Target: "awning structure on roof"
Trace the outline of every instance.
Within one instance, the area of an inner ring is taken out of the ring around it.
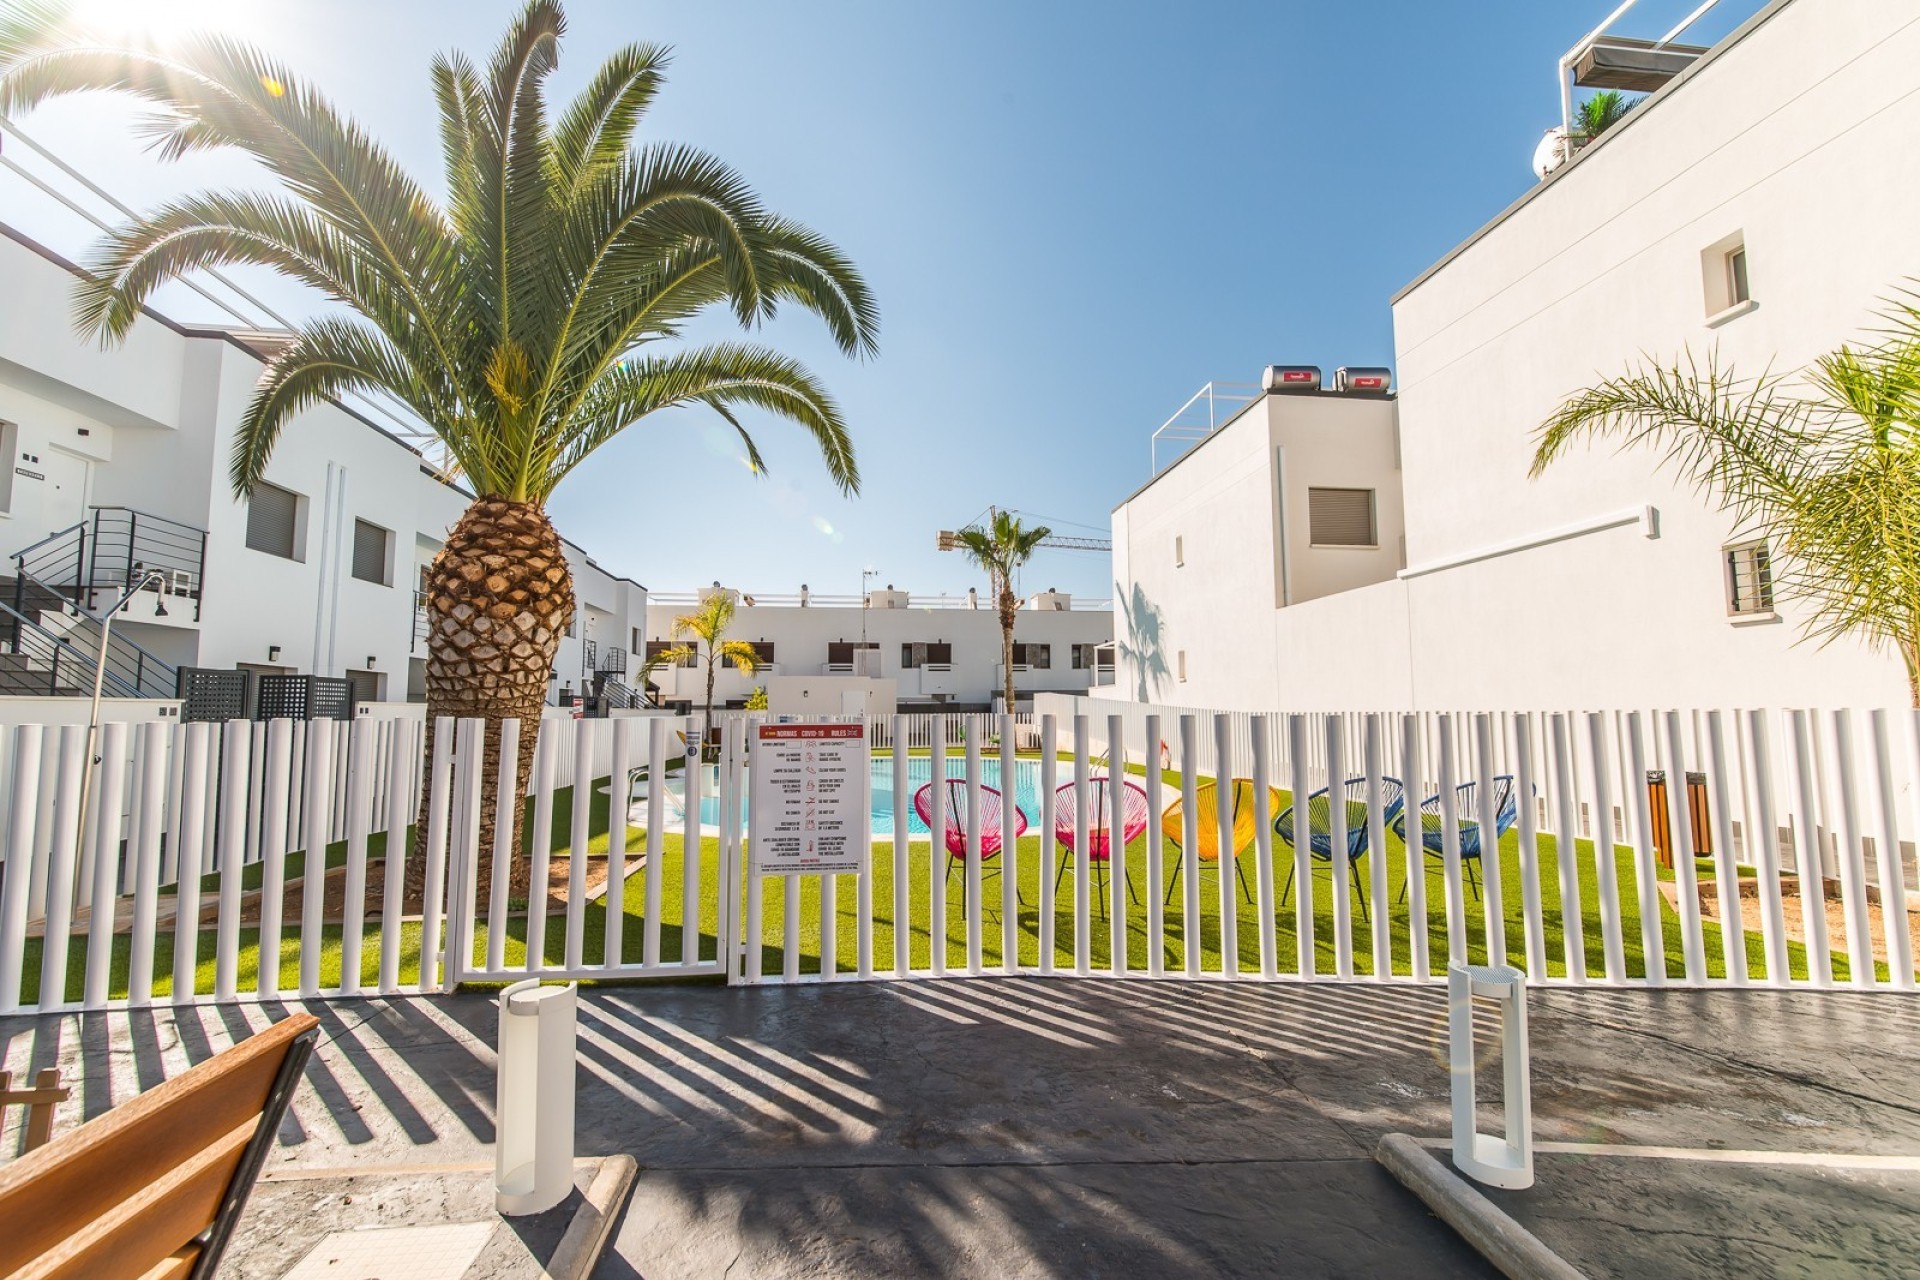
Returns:
[[[1573,65],[1573,85],[1584,88],[1655,92],[1677,76],[1708,50],[1702,46],[1670,44],[1624,37],[1602,36],[1590,42]]]

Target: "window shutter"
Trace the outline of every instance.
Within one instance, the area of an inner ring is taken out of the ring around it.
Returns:
[[[389,532],[362,519],[355,521],[352,568],[352,574],[357,579],[382,585],[387,583],[387,555]]]
[[[289,559],[294,558],[299,496],[293,492],[264,482],[255,485],[249,495],[246,544],[249,548]]]
[[[1310,543],[1317,546],[1351,546],[1370,547],[1376,545],[1374,491],[1365,489],[1309,488]]]

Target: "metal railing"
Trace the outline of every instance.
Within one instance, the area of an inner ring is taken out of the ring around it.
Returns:
[[[1164,441],[1171,453],[1165,465],[1170,465],[1199,442],[1204,440],[1264,394],[1259,383],[1225,381],[1211,381],[1205,384],[1152,433],[1150,475],[1158,475],[1163,468],[1161,452]]]
[[[0,601],[0,622],[9,637],[7,654],[0,655],[0,694],[66,696],[90,693],[97,654],[97,632],[93,645],[83,649]],[[147,666],[144,651],[133,656],[132,662],[115,660],[119,637],[115,635],[103,673],[102,689],[110,697],[172,697],[175,677],[170,666],[162,673],[157,659]],[[156,691],[156,683],[165,678],[164,690]]]
[[[14,555],[16,583],[14,607],[23,611],[23,583],[28,578],[92,612],[96,592],[120,592],[150,574],[158,574],[167,598],[191,602],[194,621],[200,619],[207,533],[202,529],[174,520],[119,506],[94,507],[86,520],[51,534]]]
[[[738,604],[744,608],[768,607],[789,608],[862,608],[864,598],[857,594],[739,592]],[[985,596],[909,594],[907,609],[941,609],[974,610],[990,614],[993,608],[991,600]],[[648,595],[648,604],[679,607],[698,604],[704,597],[698,592],[656,592]],[[1111,598],[1085,598],[1073,597],[1066,608],[1071,611],[1108,611],[1113,607]],[[876,613],[888,611],[884,606],[874,605],[870,610]],[[1030,607],[1031,601],[1022,601],[1023,608]],[[1063,611],[1049,607],[1046,612]]]
[[[89,671],[99,655],[100,638],[104,630],[100,616],[24,571],[15,580],[14,605],[6,608],[0,626],[13,652],[35,660],[46,659],[45,647],[33,645],[23,626],[63,640],[68,649],[84,654]],[[125,690],[124,696],[159,698],[175,697],[177,669],[119,631],[111,634],[103,669]],[[49,606],[57,608],[70,622],[59,631],[34,620],[30,612]]]

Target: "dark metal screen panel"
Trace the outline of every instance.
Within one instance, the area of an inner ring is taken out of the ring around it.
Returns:
[[[254,718],[258,720],[288,719],[303,720],[327,719],[344,720],[352,718],[354,703],[354,685],[347,679],[294,675],[267,675],[261,677]]]
[[[186,722],[213,722],[244,718],[246,714],[250,673],[242,670],[224,670],[184,667],[176,672],[176,695],[182,702],[181,719]]]

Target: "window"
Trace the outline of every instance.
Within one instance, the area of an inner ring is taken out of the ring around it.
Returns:
[[[1177,681],[1184,683],[1188,680],[1187,665],[1187,656],[1184,649],[1177,651],[1176,657]]]
[[[392,535],[390,531],[364,520],[355,519],[352,558],[352,574],[356,579],[384,586],[391,585]]]
[[[1044,670],[1050,668],[1050,644],[1016,643],[1013,647],[1013,659],[1016,666],[1024,665],[1033,670]]]
[[[250,490],[248,506],[246,544],[249,548],[286,559],[301,559],[299,518],[302,501],[301,496],[289,490],[260,481]]]
[[[754,652],[758,663],[763,666],[773,664],[775,660],[775,643],[760,639],[752,642],[747,642]]]
[[[916,669],[930,665],[952,665],[952,644],[945,642],[913,642],[901,644],[901,665],[903,669]]]
[[[1176,535],[1174,539],[1174,558],[1176,567],[1184,567],[1184,536]]]
[[[644,650],[644,661],[651,662],[660,655],[676,647],[676,643],[672,641],[647,641]],[[688,668],[696,668],[698,664],[698,657],[696,653],[691,653],[677,665]]]
[[[1729,547],[1724,550],[1728,615],[1733,617],[1772,614],[1774,606],[1770,556],[1767,544],[1763,539]]]
[[[1736,232],[1708,246],[1700,254],[1705,309],[1708,325],[1713,327],[1744,314],[1754,307],[1749,276],[1749,259],[1743,232]]]
[[[878,650],[878,642],[841,642],[831,642],[828,647],[828,660],[829,664],[851,665],[855,662],[854,654],[855,650]]]
[[[1098,651],[1102,646],[1096,643],[1077,643],[1072,646],[1072,668],[1078,670],[1092,669],[1099,665]]]
[[[1310,545],[1318,547],[1373,547],[1377,545],[1375,522],[1375,492],[1369,489],[1309,488]]]

